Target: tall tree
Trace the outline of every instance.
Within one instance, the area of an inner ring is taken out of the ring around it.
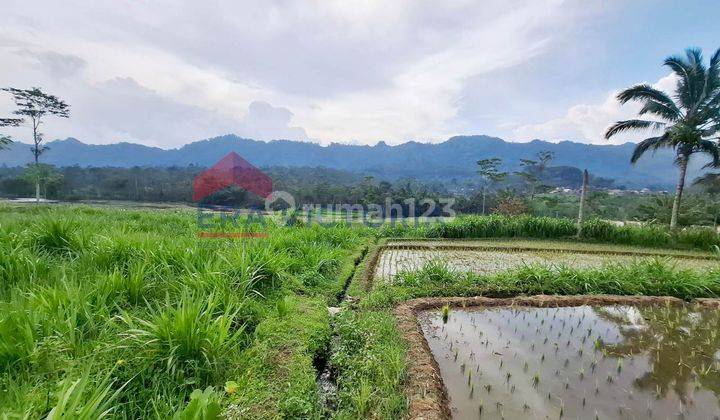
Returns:
[[[695,154],[705,154],[710,156],[711,161],[707,166],[720,166],[720,149],[718,143],[718,133],[720,129],[720,48],[710,58],[709,66],[705,66],[701,50],[692,48],[685,51],[685,56],[673,56],[666,59],[663,64],[670,68],[677,77],[674,99],[665,93],[646,84],[633,86],[619,93],[616,97],[622,105],[630,101],[638,101],[643,103],[638,115],[654,117],[650,119],[634,119],[616,122],[607,129],[604,137],[608,139],[622,132],[633,130],[655,130],[659,135],[647,138],[638,143],[631,158],[631,163],[636,163],[645,152],[662,148],[673,148],[677,154],[675,162],[679,169],[679,177],[673,204],[670,224],[671,228],[676,228],[689,159]]]
[[[23,173],[23,178],[30,182],[36,182],[39,180],[41,186],[44,190],[44,194],[47,198],[49,188],[58,187],[62,181],[63,177],[62,173],[56,171],[52,165],[44,164],[29,164]]]
[[[47,146],[43,145],[44,138],[40,128],[43,123],[44,116],[55,116],[63,118],[69,118],[69,105],[57,97],[43,92],[40,88],[25,89],[21,89],[9,87],[3,89],[12,95],[16,105],[16,109],[13,113],[24,119],[29,119],[31,123],[33,136],[33,147],[30,149],[33,154],[37,175],[42,172],[39,167],[39,158],[42,153],[47,150]],[[36,177],[36,202],[40,202],[40,177]]]
[[[500,171],[500,167],[503,161],[499,158],[490,158],[477,161],[478,169],[478,173],[483,181],[482,192],[482,214],[486,214],[486,191],[488,187],[504,180],[508,176],[507,172]]]
[[[538,188],[543,186],[542,181],[542,177],[545,171],[554,157],[554,154],[550,151],[541,151],[536,154],[536,160],[528,159],[520,159],[523,170],[515,172],[515,174],[521,177],[530,186],[530,199],[533,200],[537,189]]]

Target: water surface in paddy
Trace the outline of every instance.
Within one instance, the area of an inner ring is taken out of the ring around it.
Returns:
[[[581,306],[559,308],[503,307],[476,309],[450,309],[448,321],[444,323],[441,311],[422,312],[418,318],[432,353],[438,363],[448,393],[453,418],[464,419],[490,418],[521,419],[534,418],[603,419],[607,418],[636,419],[719,419],[720,414],[720,316],[717,311],[691,309],[684,307]]]

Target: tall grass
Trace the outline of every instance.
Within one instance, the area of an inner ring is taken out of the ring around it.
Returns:
[[[31,246],[40,251],[52,254],[64,254],[68,255],[78,252],[83,248],[82,239],[77,232],[77,225],[72,219],[58,218],[50,218],[48,217],[40,222],[30,233],[29,238]]]
[[[64,379],[57,394],[57,401],[47,415],[46,420],[76,419],[91,420],[108,417],[117,408],[112,404],[116,401],[126,384],[116,387],[110,375],[109,375],[99,383],[92,383],[91,368],[85,368],[82,375],[79,379],[72,381],[68,378]]]
[[[386,306],[415,297],[436,296],[464,296],[481,295],[493,297],[506,297],[541,294],[556,295],[606,294],[625,295],[672,296],[687,300],[704,297],[720,297],[720,269],[701,272],[680,269],[662,258],[651,260],[642,260],[629,264],[609,264],[595,268],[579,268],[540,264],[526,265],[493,275],[455,272],[437,264],[430,264],[417,271],[399,273],[391,284],[379,285],[363,303],[369,307]]]
[[[226,399],[221,393],[206,394],[208,386],[219,390],[226,381],[241,377],[241,366],[268,383],[278,380],[265,368],[274,362],[246,356],[253,348],[265,354],[283,353],[291,341],[293,349],[309,349],[287,364],[284,371],[301,378],[288,401],[302,401],[295,406],[288,402],[287,413],[306,411],[308,401],[318,400],[307,392],[315,392],[313,363],[316,341],[327,343],[329,324],[325,305],[312,309],[323,317],[305,327],[310,332],[299,334],[299,327],[286,329],[284,325],[307,316],[287,307],[295,292],[325,300],[325,291],[336,288],[340,262],[353,253],[359,239],[368,236],[368,230],[344,225],[328,228],[296,226],[287,227],[268,222],[264,228],[270,238],[239,241],[197,239],[196,214],[188,211],[129,211],[81,207],[0,207],[0,357],[0,390],[0,412],[11,417],[46,417],[55,406],[54,416],[82,413],[95,391],[101,392],[102,410],[87,411],[97,418],[109,400],[112,416],[127,418],[190,418]],[[269,316],[284,333],[272,339],[264,327]],[[104,378],[112,370],[113,379],[106,394]],[[263,395],[262,399],[281,398],[281,392]],[[59,387],[65,402],[53,398]],[[281,378],[277,390],[289,386]],[[253,387],[258,396],[265,391]],[[314,336],[320,330],[322,339]]]
[[[228,352],[240,345],[244,331],[243,325],[239,325],[234,321],[240,308],[226,305],[221,309],[213,295],[202,297],[185,291],[178,302],[174,304],[168,300],[163,304],[152,307],[147,318],[143,319],[124,314],[119,317],[129,327],[124,336],[128,343],[134,350],[135,357],[143,359],[144,364],[159,366],[172,375],[205,375],[219,372]]]
[[[497,215],[481,216],[472,215],[458,217],[448,222],[418,227],[398,225],[384,225],[380,230],[381,236],[406,237],[444,238],[458,239],[469,238],[499,238],[574,239],[577,229],[575,221],[570,219],[526,216],[507,216]],[[651,224],[619,226],[613,223],[597,219],[584,221],[581,240],[650,247],[692,248],[709,251],[712,245],[720,245],[720,235],[711,228],[688,228],[677,231],[671,231],[664,225]]]
[[[407,347],[396,326],[392,312],[365,310],[356,312],[347,310],[339,315],[336,324],[337,341],[334,342],[331,363],[337,374],[338,392],[338,418],[403,418],[407,404],[404,393],[404,384],[406,369],[406,357]]]

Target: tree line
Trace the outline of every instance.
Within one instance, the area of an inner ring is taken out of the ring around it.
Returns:
[[[620,92],[616,97],[622,105],[635,100],[642,105],[638,118],[615,122],[605,131],[605,138],[610,139],[627,131],[648,131],[652,135],[638,142],[630,159],[633,164],[648,152],[662,148],[672,148],[676,153],[675,163],[679,171],[677,186],[672,201],[669,224],[672,229],[678,226],[689,161],[696,155],[705,155],[711,159],[706,168],[720,168],[720,48],[711,56],[707,65],[699,49],[690,48],[682,55],[668,57],[663,62],[678,79],[673,96],[646,84],[635,85]],[[22,89],[9,87],[1,89],[12,96],[16,107],[13,118],[0,118],[0,127],[15,127],[28,123],[32,134],[34,163],[20,173],[12,173],[3,177],[0,189],[7,194],[25,194],[29,183],[33,185],[36,201],[40,201],[41,194],[67,199],[109,199],[147,201],[188,201],[192,179],[202,170],[196,167],[178,168],[64,168],[57,170],[39,161],[46,148],[41,127],[46,117],[70,118],[70,107],[63,100],[38,88]],[[539,152],[535,159],[521,160],[522,170],[511,174],[501,171],[502,163],[497,157],[477,161],[481,186],[480,193],[460,195],[457,206],[461,211],[486,213],[490,207],[497,212],[510,214],[527,212],[528,200],[532,204],[537,194],[545,191],[549,184],[544,182],[553,157],[551,152]],[[436,198],[448,192],[441,186],[424,184],[409,180],[392,183],[386,181],[376,182],[371,178],[350,181],[348,185],[336,180],[311,179],[280,176],[276,173],[276,187],[297,194],[302,202],[376,203],[383,198],[401,202],[406,199]],[[257,205],[257,199],[240,190],[230,190],[217,193],[211,200],[239,205]],[[720,191],[720,173],[707,173],[694,182],[710,191]],[[0,149],[12,142],[10,137],[0,133]],[[512,176],[522,181],[498,188]],[[594,185],[608,181],[595,178]]]

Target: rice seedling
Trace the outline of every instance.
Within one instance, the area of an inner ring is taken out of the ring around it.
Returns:
[[[449,337],[464,337],[456,342],[453,350],[463,353],[470,348],[480,361],[498,356],[498,364],[487,368],[482,380],[486,393],[492,395],[499,413],[514,413],[509,418],[521,418],[516,413],[528,411],[527,398],[539,398],[544,402],[533,409],[534,416],[550,418],[592,418],[595,408],[612,406],[614,416],[626,417],[631,413],[647,413],[646,400],[652,400],[652,406],[665,407],[693,396],[695,405],[678,405],[678,413],[690,418],[689,411],[697,418],[710,418],[716,407],[716,394],[700,380],[700,370],[707,371],[705,360],[711,360],[720,348],[720,340],[708,341],[712,331],[720,325],[720,315],[712,311],[688,312],[688,308],[620,307],[584,307],[564,308],[514,308],[456,309],[452,324],[443,324],[440,312],[423,319],[431,323],[431,327],[423,327],[448,390],[454,414],[470,413],[478,407],[470,403],[474,397],[471,373],[457,376],[457,369],[446,369],[452,359],[442,349],[447,347],[433,345],[434,340],[443,340],[442,335],[427,335],[427,331],[445,326]],[[563,320],[567,326],[566,333],[573,327],[575,332],[567,346],[558,346],[558,353],[541,351],[555,346],[549,341],[543,341],[552,324],[562,325]],[[461,324],[476,326],[486,334],[461,335]],[[505,333],[501,342],[502,350],[480,345],[500,337],[500,331]],[[512,356],[513,363],[500,363],[507,354],[508,349],[516,349]],[[589,361],[585,362],[583,349],[596,349]],[[687,395],[663,391],[669,386],[683,390]],[[465,399],[454,397],[455,388],[464,393]],[[603,350],[608,356],[600,360],[595,356]],[[646,326],[640,329],[628,328],[634,323]],[[692,326],[692,335],[682,333]],[[655,381],[664,384],[655,388]],[[593,337],[583,342],[584,337]]]

